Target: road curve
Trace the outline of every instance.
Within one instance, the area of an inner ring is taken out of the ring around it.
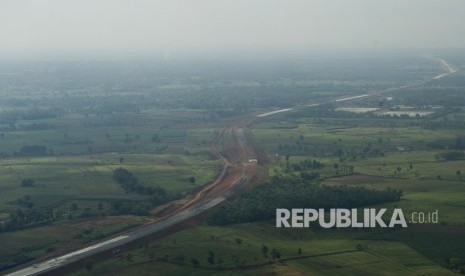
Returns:
[[[116,249],[124,245],[160,231],[191,218],[210,208],[216,206],[226,200],[226,196],[232,194],[239,188],[253,177],[254,170],[249,168],[257,165],[249,162],[250,159],[257,159],[253,150],[248,144],[243,133],[243,129],[236,125],[228,128],[221,129],[212,144],[211,149],[212,153],[223,161],[224,165],[219,177],[212,183],[195,195],[182,206],[164,217],[152,223],[144,225],[128,232],[68,253],[57,257],[33,264],[5,275],[12,276],[30,276],[45,273],[102,252]],[[237,151],[242,153],[237,160],[231,160],[219,152],[216,147],[217,142],[221,139],[227,130],[230,130]],[[342,102],[363,99],[398,90],[409,87],[413,87],[428,82],[423,80],[423,82],[411,84],[362,95],[353,95],[327,101],[304,106],[305,107],[313,107],[324,103],[333,102]],[[432,78],[427,81],[436,80],[457,72],[457,69],[442,59],[436,58],[439,61],[446,72]],[[266,117],[294,110],[303,107],[296,107],[272,111],[256,115],[256,117],[247,123],[245,127],[257,119]]]
[[[186,220],[199,214],[205,210],[215,206],[227,199],[224,197],[218,197],[214,199],[185,210],[174,215],[166,219],[157,222],[134,230],[128,233],[92,245],[66,254],[55,258],[37,263],[6,275],[11,276],[23,276],[38,275],[72,263],[102,252],[114,249],[126,244],[137,240],[154,233],[158,232],[171,226]]]
[[[338,103],[363,99],[371,98],[380,96],[383,94],[397,91],[403,89],[416,87],[424,84],[428,82],[440,79],[446,76],[451,75],[457,72],[458,70],[456,67],[450,64],[442,58],[434,57],[434,59],[440,63],[445,72],[435,76],[425,81],[415,82],[397,87],[388,88],[383,90],[357,95],[344,96],[339,98],[326,101],[293,108],[287,108],[263,113],[256,115],[259,118],[261,118],[273,115],[295,110],[303,108],[313,107],[318,106],[324,103]]]
[[[253,149],[251,148],[242,131],[239,131],[241,137],[238,138],[238,126],[232,126],[220,130],[212,142],[211,150],[212,154],[222,160],[224,165],[220,174],[216,180],[191,197],[180,207],[159,219],[119,235],[102,241],[47,260],[41,261],[18,270],[6,275],[11,276],[24,276],[39,275],[84,259],[96,254],[117,249],[122,246],[163,230],[194,217],[206,210],[218,205],[227,199],[226,197],[231,195],[254,176],[254,171],[246,168],[257,165],[248,163],[249,158],[255,158]],[[230,130],[235,151],[241,153],[239,156],[235,156],[233,161],[230,157],[223,155],[216,147],[216,143]],[[243,143],[238,143],[239,139]]]

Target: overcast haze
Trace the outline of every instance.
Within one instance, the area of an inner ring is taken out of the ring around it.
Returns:
[[[347,0],[263,0],[259,1],[245,0],[74,0],[0,0],[0,54],[25,56],[63,54],[123,54],[133,53],[164,56],[179,52],[192,53],[211,51],[297,51],[317,49],[374,49],[397,48],[465,48],[465,0],[407,0],[401,1]]]

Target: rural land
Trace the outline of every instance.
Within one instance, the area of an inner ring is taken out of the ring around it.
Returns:
[[[427,57],[413,52],[373,53],[354,52],[292,58],[222,60],[170,59],[135,61],[9,61],[0,65],[0,275],[385,275],[454,275],[465,271],[465,57],[459,50],[438,51]],[[323,228],[315,223],[305,228],[276,228],[276,208],[349,208],[403,209],[409,227],[377,228]],[[412,221],[412,214],[431,214],[437,212],[438,221]]]

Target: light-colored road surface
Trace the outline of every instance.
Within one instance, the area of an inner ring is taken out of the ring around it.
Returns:
[[[436,80],[442,78],[446,76],[454,73],[458,71],[457,70],[453,65],[448,64],[445,60],[440,58],[437,58],[435,59],[439,61],[446,72],[437,76],[436,76],[432,79]]]
[[[256,164],[249,163],[248,160],[256,158],[254,151],[248,143],[247,139],[244,134],[244,130],[239,124],[226,128],[221,129],[212,144],[212,153],[224,161],[224,167],[218,179],[195,195],[182,206],[159,220],[150,224],[144,225],[129,232],[80,249],[49,260],[42,261],[6,275],[9,276],[28,276],[41,274],[86,258],[99,253],[115,249],[121,246],[158,232],[179,223],[196,216],[202,212],[215,206],[225,201],[227,196],[233,193],[250,179],[254,176]],[[226,131],[231,131],[235,151],[239,152],[238,156],[228,157],[220,153],[216,148],[216,143],[222,138]],[[327,102],[341,102],[364,99],[409,87],[417,86],[426,82],[422,82],[409,85],[405,85],[398,87],[372,93],[345,97],[331,100]],[[442,59],[436,58],[446,72],[430,79],[436,80],[457,72],[457,69]],[[291,111],[298,108],[287,108],[255,115],[257,119],[285,112]],[[312,104],[303,107],[314,107],[326,102]]]
[[[119,236],[78,250],[46,261],[40,262],[9,274],[9,276],[20,276],[37,275],[55,269],[96,254],[113,249],[146,236],[160,231],[194,216],[205,210],[213,207],[227,199],[224,197],[218,197],[214,199],[198,205],[178,213],[166,219],[153,224],[147,225],[141,228],[136,229],[124,235]]]
[[[364,98],[370,96],[369,94],[362,94],[364,95],[360,95],[349,97],[338,99],[335,100],[335,102],[340,102],[347,101],[351,100]]]
[[[305,108],[318,106],[324,103],[339,103],[348,101],[352,101],[366,99],[380,96],[383,94],[397,91],[403,89],[416,87],[424,84],[430,81],[437,80],[449,75],[453,74],[457,72],[457,68],[454,66],[448,63],[443,59],[436,57],[432,58],[440,63],[445,72],[433,77],[428,80],[424,81],[415,82],[397,87],[388,88],[383,90],[359,95],[343,96],[345,97],[329,100],[321,103],[309,104],[302,107]],[[263,113],[256,115],[259,118],[261,118],[277,114],[295,110],[303,108],[301,107],[295,107],[297,108],[289,108]]]
[[[234,125],[220,130],[212,143],[211,151],[214,155],[223,160],[224,164],[222,171],[217,179],[199,192],[187,199],[185,203],[168,214],[157,220],[120,235],[56,257],[45,261],[41,261],[11,273],[7,276],[25,276],[38,275],[70,264],[77,261],[82,260],[98,253],[115,250],[124,245],[150,235],[156,233],[194,217],[202,212],[215,206],[226,200],[226,196],[230,196],[240,188],[250,179],[252,179],[256,171],[257,164],[252,164],[247,161],[256,158],[255,153],[249,142],[244,134],[242,127]],[[215,147],[218,142],[225,135],[231,135],[233,143],[232,147],[234,152],[239,153],[229,156],[223,154]]]
[[[286,109],[284,109],[273,111],[260,114],[257,115],[257,117],[264,117],[280,113],[292,110],[293,109],[288,108]]]

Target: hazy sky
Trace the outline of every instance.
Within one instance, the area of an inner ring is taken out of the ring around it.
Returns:
[[[465,48],[465,0],[251,0],[0,0],[0,54],[30,55],[53,54],[116,54],[135,53],[159,55],[168,55],[178,52],[232,51],[289,51],[319,49],[372,48]]]

